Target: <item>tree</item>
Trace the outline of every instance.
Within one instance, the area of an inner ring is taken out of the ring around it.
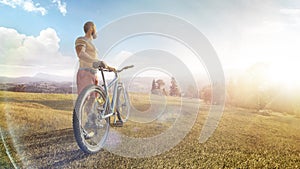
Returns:
[[[171,80],[171,84],[169,94],[171,96],[180,96],[180,91],[178,87],[177,83],[174,77],[172,77]]]
[[[204,100],[204,102],[208,104],[209,103],[211,102],[212,96],[211,85],[206,85],[208,86],[203,87],[201,91],[201,97],[200,98]]]
[[[156,83],[154,78],[153,80],[152,82],[152,86],[151,91],[155,90],[156,89],[157,89]]]
[[[165,88],[164,85],[165,87],[165,82],[161,79],[159,79],[155,81],[155,79],[153,79],[152,84],[151,92],[152,94],[161,95],[167,95],[166,90],[165,92]]]
[[[165,84],[166,83],[162,80],[160,79],[156,81],[157,85],[157,89],[163,89]]]

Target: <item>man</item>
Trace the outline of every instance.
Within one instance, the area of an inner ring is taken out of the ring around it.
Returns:
[[[85,87],[91,84],[95,84],[96,85],[98,84],[97,71],[93,66],[94,61],[99,63],[96,65],[100,65],[106,69],[110,71],[116,71],[115,68],[111,67],[107,65],[102,61],[98,60],[97,50],[93,43],[92,44],[92,40],[97,38],[97,36],[96,27],[94,23],[90,21],[89,21],[85,23],[83,28],[86,36],[78,37],[75,42],[75,47],[77,55],[79,59],[79,63],[80,63],[78,72],[77,73],[77,93],[80,94]],[[87,109],[86,112],[88,115],[88,120],[85,126],[86,129],[90,128],[94,128],[96,124],[95,125],[96,114],[92,112],[92,110]],[[92,103],[87,103],[87,108],[90,108]],[[119,121],[120,125],[118,126],[122,126],[122,121]]]
[[[97,71],[97,70],[93,68],[93,63],[96,62],[100,62],[100,64],[106,66],[104,67],[108,69],[111,71],[115,71],[115,69],[106,65],[103,61],[99,61],[97,55],[97,50],[93,43],[92,44],[92,40],[97,38],[96,25],[92,22],[90,21],[85,23],[83,28],[86,36],[78,37],[75,42],[75,46],[76,52],[80,62],[79,69],[77,75],[77,90],[78,94],[87,86],[91,84],[95,84],[96,85],[98,84],[98,80],[96,75]]]

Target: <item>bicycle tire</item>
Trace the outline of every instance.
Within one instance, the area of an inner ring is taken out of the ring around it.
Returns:
[[[97,112],[98,114],[98,107],[99,103],[98,99],[103,99],[105,105],[106,100],[106,96],[105,93],[101,87],[94,85],[90,85],[83,89],[83,90],[79,95],[76,101],[75,106],[73,113],[73,128],[75,139],[78,145],[82,151],[88,154],[95,153],[101,150],[103,147],[107,138],[109,130],[109,122],[110,118],[109,117],[105,119],[100,119],[98,116],[95,120],[95,124],[99,122],[104,123],[103,126],[102,136],[99,137],[99,141],[95,141],[96,139],[96,135],[92,138],[86,138],[86,130],[83,123],[83,116],[86,114],[90,114],[91,112],[87,113],[83,111],[89,108],[83,107],[85,106],[85,102],[88,102],[90,98],[96,102],[92,104],[89,110],[91,110],[95,111],[95,108],[97,108]],[[96,127],[98,129],[93,129],[93,132],[98,134],[99,131],[100,133],[100,128]],[[94,99],[93,96],[94,92],[96,97]],[[103,110],[106,111],[103,113],[107,113],[107,110]],[[94,144],[89,143],[94,141]]]
[[[123,85],[122,85],[118,87],[117,102],[116,109],[117,111],[120,115],[122,119],[120,119],[124,122],[126,122],[128,120],[130,111],[130,105],[129,98],[128,94]]]

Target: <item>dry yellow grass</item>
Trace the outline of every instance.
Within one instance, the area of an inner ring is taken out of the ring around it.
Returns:
[[[70,118],[72,113],[73,105],[73,100],[75,96],[71,95],[57,94],[27,93],[10,92],[0,91],[0,106],[1,110],[0,115],[1,119],[0,124],[2,134],[13,157],[16,161],[20,161],[16,151],[13,145],[15,140],[11,139],[16,137],[30,135],[33,133],[38,133],[62,129],[71,127],[71,123]],[[1,152],[0,166],[7,166],[8,168],[13,167],[10,162],[5,152],[6,151],[4,145],[1,140],[0,148]]]
[[[137,159],[122,157],[105,151],[89,156],[85,156],[78,148],[72,135],[71,122],[74,95],[0,92],[1,101],[0,106],[3,108],[0,114],[1,120],[0,125],[6,132],[10,131],[14,134],[20,137],[29,138],[28,143],[24,139],[24,150],[29,150],[24,154],[19,155],[14,155],[15,158],[21,158],[26,155],[32,162],[27,166],[46,167],[53,168],[57,167],[68,168],[91,168],[95,166],[102,168],[219,168],[300,168],[300,125],[299,127],[300,119],[296,116],[269,111],[267,114],[260,114],[255,110],[232,107],[227,107],[217,129],[207,142],[200,144],[198,138],[208,112],[209,105],[201,105],[196,123],[188,134],[179,144],[169,151],[157,156],[147,158]],[[168,123],[162,123],[157,121],[147,124],[138,123],[128,121],[123,128],[115,129],[127,135],[135,137],[149,137],[160,133],[167,129],[172,122]],[[134,94],[130,94],[134,106],[141,111],[149,109],[149,100],[147,95]],[[0,143],[1,154],[0,165],[10,167],[9,163],[5,157],[3,146]],[[180,103],[177,98],[168,97],[167,100],[169,104],[176,105]],[[8,135],[6,140],[10,140],[12,135]],[[195,101],[191,100],[189,104],[194,105]],[[26,149],[26,145],[31,148]]]
[[[1,92],[1,104],[4,111],[1,112],[1,116],[5,119],[0,125],[5,129],[10,128],[8,129],[17,133],[14,134],[19,134],[26,135],[26,133],[38,132],[42,132],[60,129],[71,127],[70,118],[72,113],[73,105],[73,100],[75,96],[71,95],[57,94],[28,93],[27,93]]]

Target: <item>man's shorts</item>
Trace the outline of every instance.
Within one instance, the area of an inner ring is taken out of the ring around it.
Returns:
[[[87,70],[79,69],[77,73],[77,93],[80,94],[83,89],[87,86],[91,84],[93,84],[97,85],[98,83],[98,79],[96,75],[97,74],[92,73],[92,72]]]

